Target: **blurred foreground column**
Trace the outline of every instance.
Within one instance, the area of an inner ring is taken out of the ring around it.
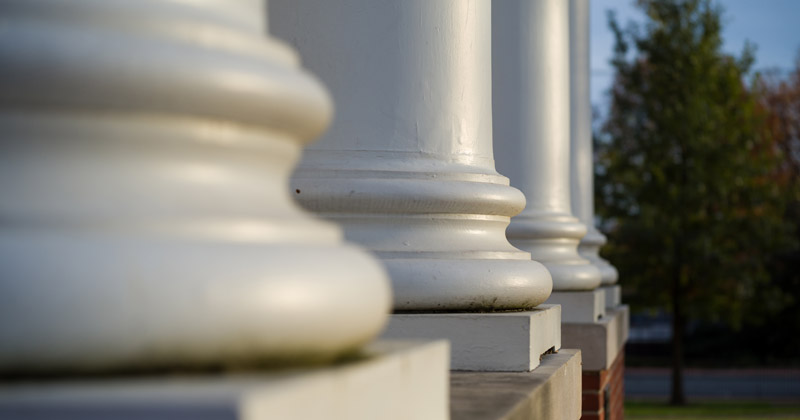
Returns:
[[[524,208],[526,198],[495,170],[492,147],[491,82],[491,4],[487,1],[447,0],[417,0],[395,1],[349,0],[322,2],[314,0],[273,0],[271,24],[276,34],[296,46],[304,61],[331,89],[338,113],[331,130],[316,144],[309,147],[292,180],[292,189],[302,206],[342,225],[347,239],[360,243],[379,256],[388,269],[394,289],[394,313],[385,337],[446,337],[452,341],[452,369],[528,371],[538,366],[542,353],[560,348],[559,312],[557,306],[532,309],[546,300],[551,291],[551,278],[545,268],[508,242],[504,234],[510,218]]]
[[[367,254],[342,242],[338,227],[314,219],[296,207],[287,191],[287,180],[304,144],[320,134],[329,123],[332,105],[324,89],[300,68],[294,52],[265,34],[264,9],[255,0],[182,2],[147,0],[11,0],[0,3],[0,133],[0,230],[0,373],[21,378],[14,382],[0,382],[0,417],[49,416],[151,418],[446,418],[447,346],[442,343],[361,348],[381,331],[391,304],[390,285],[380,264]],[[299,374],[269,375],[269,367],[303,367]],[[307,368],[345,357],[354,361],[322,369]],[[162,369],[197,372],[190,377],[158,375]],[[247,375],[205,373],[232,368]],[[51,383],[41,378],[55,375],[62,379]],[[73,374],[82,374],[80,383],[69,381]],[[137,372],[135,382],[125,374]]]
[[[547,303],[562,304],[562,322],[595,322],[604,315],[604,294],[596,289],[602,279],[599,270],[578,254],[577,245],[586,232],[586,227],[572,214],[570,196],[569,3],[562,0],[509,0],[494,2],[493,27],[494,134],[498,167],[510,177],[512,185],[518,186],[526,195],[528,202],[524,211],[512,220],[507,232],[509,239],[517,246],[531,253],[533,259],[542,262],[552,274],[554,291]]]

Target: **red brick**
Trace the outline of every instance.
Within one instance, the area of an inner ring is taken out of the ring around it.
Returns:
[[[624,420],[624,352],[621,352],[617,358],[612,364],[609,375],[610,377],[608,391],[610,393],[609,398],[609,403],[608,412],[605,416],[607,420]]]
[[[582,378],[582,390],[591,390],[598,391],[600,388],[600,376],[596,373],[583,373]]]
[[[584,390],[591,389],[596,390],[601,388],[608,382],[609,374],[609,370],[603,370],[599,371],[583,372],[582,379],[583,383],[582,387]]]
[[[582,376],[582,401],[583,407],[581,420],[624,420],[624,373],[625,361],[623,349],[612,363],[608,370],[596,372],[584,372]],[[608,391],[609,407],[604,407],[604,391]],[[609,408],[607,413],[604,409]]]
[[[603,370],[599,372],[600,379],[600,383],[601,387],[605,386],[606,383],[608,383],[609,375],[609,370]]]
[[[598,411],[602,407],[603,401],[603,394],[595,392],[584,392],[582,396],[582,411]]]

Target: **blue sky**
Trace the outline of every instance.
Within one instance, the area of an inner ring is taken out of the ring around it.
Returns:
[[[747,39],[757,46],[755,69],[778,68],[784,71],[792,68],[800,45],[800,0],[715,0],[724,7],[723,25],[724,50],[739,55]],[[604,111],[607,99],[604,93],[612,82],[613,71],[608,62],[611,56],[614,40],[607,23],[606,11],[611,9],[616,11],[618,21],[625,27],[629,20],[643,21],[643,15],[634,6],[634,0],[591,0],[591,60],[592,76],[591,81],[592,103]]]

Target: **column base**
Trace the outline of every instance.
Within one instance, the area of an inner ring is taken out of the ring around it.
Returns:
[[[383,339],[440,338],[451,340],[451,369],[473,371],[509,371],[518,372],[531,371],[539,365],[541,356],[549,351],[556,351],[561,348],[561,307],[554,305],[541,305],[528,311],[485,313],[429,313],[393,314],[388,325],[383,334]]]
[[[600,290],[601,289],[605,291],[605,296],[606,308],[610,309],[615,308],[621,305],[621,285],[614,285],[610,285],[600,286]]]
[[[588,291],[554,291],[545,303],[550,304],[560,304],[562,308],[561,313],[561,318],[563,323],[589,323],[596,322],[605,316],[606,299],[604,290],[600,288]]]
[[[608,369],[623,347],[628,338],[629,310],[628,305],[621,305],[614,309],[608,310],[607,315],[597,322],[583,323],[562,323],[561,328],[563,345],[568,348],[576,348],[581,350],[583,355],[583,371],[598,371]]]
[[[165,419],[242,420],[271,418],[280,419],[409,419],[413,418],[448,419],[448,344],[443,341],[430,342],[376,342],[362,351],[359,359],[324,368],[267,372],[248,371],[232,373],[129,377],[106,377],[7,383],[0,385],[0,418],[14,418],[61,419],[66,418],[97,419],[114,418],[158,420]]]
[[[581,351],[572,349],[564,349],[555,354],[547,354],[536,369],[530,372],[452,372],[450,386],[451,420],[499,420],[504,419],[527,420],[578,420],[581,416]]]

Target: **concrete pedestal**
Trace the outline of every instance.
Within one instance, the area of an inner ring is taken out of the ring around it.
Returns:
[[[608,369],[618,354],[623,349],[628,337],[629,309],[628,305],[622,305],[616,308],[607,310],[605,317],[594,323],[572,323],[564,322],[561,326],[562,340],[564,348],[577,348],[583,352],[583,371],[596,371]]]
[[[451,369],[456,370],[481,371],[530,371],[538,366],[542,355],[550,351],[555,351],[561,348],[561,308],[556,305],[541,305],[533,310],[515,312],[481,313],[393,314],[388,325],[382,338],[445,338],[451,341]]]
[[[621,286],[617,285],[605,285],[600,287],[605,293],[606,308],[611,309],[616,308],[621,305]]]
[[[592,323],[596,322],[605,316],[606,299],[604,290],[599,288],[591,291],[561,291],[553,292],[545,303],[550,304],[559,304],[562,308],[562,314],[561,318],[563,323]]]
[[[549,354],[544,357],[539,367],[530,372],[451,372],[451,419],[456,420],[497,420],[504,419],[527,420],[578,420],[581,416],[581,395],[580,391],[581,371],[581,352],[577,350],[565,349],[556,354]]]
[[[446,419],[448,415],[448,347],[445,341],[430,342],[379,342],[365,348],[360,359],[325,368],[269,373],[250,371],[246,373],[181,375],[49,381],[0,385],[0,418],[73,419],[145,419],[149,420],[208,419],[348,419]]]

